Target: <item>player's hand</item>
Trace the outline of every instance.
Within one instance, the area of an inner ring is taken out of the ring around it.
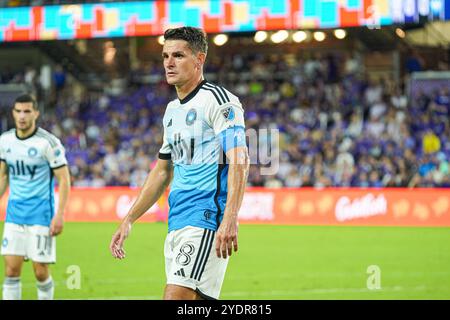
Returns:
[[[117,230],[112,237],[112,238],[109,249],[114,258],[120,259],[124,259],[125,257],[125,252],[123,248],[123,244],[125,240],[128,236],[131,230],[131,225],[132,224],[127,221],[123,221]]]
[[[238,225],[237,218],[230,218],[224,217],[224,218],[217,232],[216,237],[216,253],[218,257],[226,259],[227,257],[232,255],[232,248],[236,252],[238,249]]]
[[[63,216],[64,215],[56,214],[52,220],[50,227],[50,236],[56,236],[62,233],[64,224],[64,220]]]

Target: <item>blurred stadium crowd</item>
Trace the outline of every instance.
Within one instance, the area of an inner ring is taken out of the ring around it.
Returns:
[[[371,187],[450,187],[449,161],[450,157],[450,95],[447,87],[431,92],[414,92],[408,96],[406,85],[386,79],[370,80],[357,56],[312,55],[308,59],[288,56],[281,60],[279,55],[263,54],[237,54],[227,57],[211,57],[206,66],[206,79],[224,86],[239,97],[245,109],[247,129],[278,129],[280,133],[280,160],[278,173],[268,176],[261,175],[258,165],[251,165],[248,183],[252,186],[279,187],[317,187],[340,186]],[[157,157],[162,141],[162,117],[167,103],[176,97],[175,90],[165,83],[162,67],[157,62],[137,67],[131,71],[127,91],[117,96],[95,92],[87,93],[78,101],[64,84],[64,76],[60,68],[54,76],[59,90],[55,111],[41,114],[40,125],[60,137],[65,145],[75,186],[140,186]],[[22,81],[32,83],[35,73],[29,68],[21,75],[0,74],[1,82]],[[150,76],[153,80],[151,84],[142,84],[140,78]]]

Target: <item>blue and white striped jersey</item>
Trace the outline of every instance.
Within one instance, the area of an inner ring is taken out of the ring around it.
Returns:
[[[192,226],[216,230],[221,222],[227,198],[227,192],[228,166],[225,162],[225,152],[235,147],[246,145],[245,136],[244,111],[237,97],[225,89],[209,83],[204,80],[183,100],[175,99],[168,104],[163,120],[164,128],[164,141],[160,151],[159,158],[167,160],[171,159],[174,165],[174,175],[169,196],[169,231],[180,229],[186,226]]]
[[[6,217],[5,221],[17,224],[49,226],[54,215],[54,178],[52,170],[67,165],[64,148],[59,139],[47,131],[41,128],[37,128],[35,132],[30,136],[24,139],[18,137],[14,128],[0,135],[0,160],[6,162],[8,169],[10,194],[9,195]]]

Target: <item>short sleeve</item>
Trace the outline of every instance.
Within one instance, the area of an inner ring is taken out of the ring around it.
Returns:
[[[167,139],[167,134],[166,129],[164,126],[163,142],[162,146],[159,151],[159,159],[166,160],[170,160],[171,158],[171,147]]]
[[[212,107],[210,115],[211,126],[218,137],[223,150],[226,152],[231,149],[242,146],[246,146],[245,129],[244,112],[242,106],[237,103],[227,103],[220,106],[216,105]]]
[[[54,138],[55,143],[49,144],[45,155],[50,167],[53,169],[57,169],[64,166],[68,164],[65,154],[65,150],[59,139]]]
[[[218,135],[225,130],[236,126],[241,127],[245,129],[244,114],[243,108],[240,104],[232,102],[221,105],[222,106],[216,105],[212,106],[210,112],[210,124],[214,131],[216,135]]]

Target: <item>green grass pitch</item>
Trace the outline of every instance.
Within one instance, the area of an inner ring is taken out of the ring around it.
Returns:
[[[450,228],[366,227],[241,225],[239,233],[239,252],[231,257],[222,291],[221,299],[416,299],[450,299]],[[137,223],[125,245],[127,256],[123,261],[113,260],[107,248],[118,223],[66,223],[64,231],[57,241],[57,264],[51,267],[56,286],[55,299],[161,299],[165,281],[163,247],[167,225],[162,223]],[[22,275],[23,299],[36,299],[36,290],[30,262],[24,264]],[[367,288],[368,268],[371,264],[380,267],[380,289],[371,290]],[[79,266],[82,287],[70,290],[66,284],[70,278],[70,266]],[[0,272],[4,275],[4,266],[2,262]]]

